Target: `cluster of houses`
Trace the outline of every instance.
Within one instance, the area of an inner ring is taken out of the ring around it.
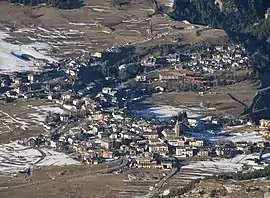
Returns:
[[[69,113],[63,114],[52,113],[48,115],[44,127],[51,133],[42,134],[37,137],[22,140],[22,144],[27,144],[33,146],[46,146],[59,151],[69,153],[75,158],[88,164],[94,164],[124,156],[133,159],[135,167],[171,169],[176,163],[176,158],[188,158],[232,157],[239,153],[250,153],[269,148],[269,142],[258,142],[254,144],[247,142],[220,142],[216,144],[186,135],[186,131],[182,128],[183,122],[177,119],[172,121],[160,121],[153,119],[133,118],[129,109],[129,105],[148,96],[148,91],[138,86],[131,88],[111,77],[91,81],[87,75],[87,83],[80,77],[84,75],[81,69],[91,65],[94,60],[78,59],[65,60],[58,64],[50,64],[50,68],[39,72],[26,72],[7,74],[0,74],[0,79],[2,94],[1,100],[8,102],[8,98],[29,98],[46,99],[61,106]],[[231,65],[227,60],[238,61],[242,68],[247,65],[245,51],[239,46],[229,48],[217,47],[208,52],[212,56],[222,55],[218,64],[222,64],[223,70],[226,64]],[[148,67],[152,64],[162,65],[168,63],[172,64],[201,62],[194,55],[179,55],[175,54],[164,58],[155,58],[141,63]],[[176,77],[158,75],[160,81],[180,80],[182,78],[197,83],[203,79],[187,73]],[[92,58],[99,61],[107,54],[94,53]],[[136,80],[146,82],[147,78],[137,76]],[[184,123],[192,128],[197,124]],[[226,58],[227,53],[231,55]]]
[[[270,143],[265,141],[253,143],[247,142],[238,142],[220,141],[215,144],[202,139],[197,139],[184,133],[183,122],[179,120],[166,122],[147,119],[137,119],[130,117],[124,109],[105,107],[96,101],[82,100],[73,105],[77,107],[76,114],[69,113],[58,118],[57,125],[54,119],[50,119],[47,123],[51,130],[51,134],[43,134],[35,138],[26,139],[23,143],[33,146],[46,146],[59,151],[69,153],[76,159],[88,164],[92,164],[101,163],[105,161],[115,159],[121,156],[133,159],[133,166],[141,168],[151,168],[170,169],[174,167],[176,163],[176,158],[197,158],[208,159],[212,157],[218,157],[231,158],[238,154],[245,153],[258,153],[270,149]],[[59,130],[56,126],[64,126],[70,125],[71,126]],[[85,113],[80,113],[78,104],[80,104]],[[80,119],[76,119],[79,115]]]
[[[250,75],[251,62],[245,49],[242,45],[232,45],[234,44],[226,46],[216,46],[203,51],[202,52],[185,54],[169,54],[168,56],[156,57],[151,57],[146,59],[141,62],[142,66],[153,68],[167,68],[162,70],[159,70],[158,75],[154,75],[150,72],[145,74],[138,75],[135,80],[141,83],[149,83],[149,82],[165,91],[170,90],[167,85],[170,84],[177,88],[171,91],[182,91],[189,90],[196,85],[195,91],[204,91],[214,86],[223,85],[230,85],[247,79]]]
[[[209,73],[213,73],[217,71],[245,70],[250,69],[251,62],[245,49],[242,45],[231,44],[227,46],[217,46],[207,49],[202,52],[195,53],[181,54],[170,54],[166,56],[156,57],[150,57],[145,59],[141,61],[141,64],[148,67],[153,67],[162,66],[166,65],[171,64],[176,66],[176,68],[183,67],[188,70],[196,72],[196,71],[200,72],[203,71]]]
[[[226,47],[222,46],[217,46],[212,49],[208,49],[202,54],[193,54],[191,57],[192,61],[189,62],[185,65],[192,71],[202,71],[208,73],[212,73],[220,71],[244,70],[248,70],[251,66],[251,62],[244,47],[241,45],[231,45]]]

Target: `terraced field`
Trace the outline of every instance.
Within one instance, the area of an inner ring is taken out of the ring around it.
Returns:
[[[5,31],[12,37],[7,39],[9,42],[24,43],[40,42],[49,44],[53,49],[51,52],[54,56],[59,57],[73,56],[101,50],[115,46],[119,46],[132,44],[143,47],[160,44],[174,44],[178,45],[187,44],[193,44],[207,40],[210,42],[220,40],[227,37],[225,32],[221,30],[215,30],[200,26],[194,26],[186,22],[174,21],[168,16],[160,14],[155,14],[155,6],[152,0],[132,0],[129,4],[121,6],[113,5],[111,0],[104,1],[90,0],[85,0],[85,7],[73,10],[60,10],[49,7],[40,6],[34,7],[29,7],[18,5],[9,5],[4,2],[0,2],[0,30]],[[163,4],[170,4],[171,1],[159,1]],[[201,32],[199,37],[196,33],[197,30]]]

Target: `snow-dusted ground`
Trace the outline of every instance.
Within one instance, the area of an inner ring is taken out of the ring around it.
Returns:
[[[24,71],[31,70],[35,70],[34,62],[21,59],[20,56],[22,54],[27,54],[33,56],[38,59],[45,59],[51,62],[56,62],[58,61],[54,59],[39,52],[39,51],[44,49],[48,49],[50,47],[46,44],[42,43],[35,43],[28,45],[21,45],[21,46],[9,43],[8,43],[2,39],[9,37],[9,35],[5,33],[0,31],[0,70],[4,71],[5,72]]]
[[[164,105],[165,106],[156,106],[144,109],[142,109],[134,110],[133,112],[136,117],[143,117],[148,118],[155,117],[162,120],[167,120],[176,115],[180,112],[182,111],[186,111],[189,118],[202,118],[203,116],[198,113],[194,113],[199,111],[199,109],[182,107],[176,107]]]
[[[189,118],[191,118],[199,120],[206,117],[202,115],[204,110],[205,109],[195,108],[188,108],[183,106],[179,107],[167,106],[163,105],[165,106],[156,106],[148,108],[135,110],[133,112],[134,116],[138,117],[142,117],[149,118],[155,117],[161,120],[168,120],[182,111],[186,111],[188,115]],[[227,127],[230,128],[239,128],[239,133],[230,133],[230,134],[226,136],[222,133],[218,132],[214,135],[213,135],[206,133],[199,133],[193,132],[195,133],[189,133],[196,138],[201,139],[206,139],[212,141],[225,140],[234,142],[238,142],[242,141],[251,142],[265,141],[265,140],[262,136],[262,135],[256,132],[250,133],[243,131],[242,127],[247,126],[245,125],[238,125],[240,126]]]
[[[190,169],[203,171],[207,171],[215,173],[226,172],[232,172],[241,171],[243,166],[242,164],[236,164],[225,159],[221,159],[223,160],[213,161],[200,161],[184,166],[180,168],[183,169]]]
[[[236,142],[246,141],[247,142],[253,142],[265,141],[265,140],[262,136],[262,135],[257,132],[250,133],[246,133],[245,132],[241,133],[230,133],[229,136],[220,135],[214,136],[210,138],[208,138],[212,141],[222,140]]]
[[[56,165],[62,165],[79,164],[79,162],[74,160],[68,156],[67,155],[44,148],[40,148],[41,152],[39,150],[24,146],[21,145],[16,142],[12,142],[12,143],[0,145],[0,173],[17,173],[18,171],[22,171],[29,167],[33,165],[39,166]],[[42,152],[44,152],[46,156],[42,156]],[[43,161],[41,159],[44,157]]]
[[[37,110],[42,112],[46,112],[49,113],[47,112],[57,113],[62,115],[63,114],[68,114],[66,113],[68,112],[63,109],[57,106],[43,105],[39,106],[35,106],[35,107],[33,106],[31,107]]]
[[[188,165],[181,167],[181,169],[191,169],[194,171],[205,171],[214,173],[229,172],[235,172],[243,170],[243,167],[246,165],[253,167],[253,166],[257,166],[259,165],[255,163],[255,159],[258,159],[259,156],[255,154],[240,154],[242,155],[238,155],[231,159],[218,159],[211,161],[198,161]],[[270,158],[270,153],[269,153],[262,155],[262,162],[264,162]],[[266,164],[261,167],[268,165]]]
[[[38,106],[34,106],[28,105],[28,107],[30,107],[36,110],[37,110],[38,113],[32,113],[28,116],[32,117],[30,118],[36,121],[43,122],[45,121],[46,117],[46,113],[52,112],[53,113],[57,113],[61,115],[66,114],[68,114],[66,113],[68,112],[63,109],[57,106],[44,105]]]

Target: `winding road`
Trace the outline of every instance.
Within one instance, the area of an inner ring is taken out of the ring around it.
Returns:
[[[173,168],[172,171],[161,180],[159,182],[155,187],[155,189],[149,192],[146,196],[146,198],[151,198],[157,194],[163,186],[165,183],[167,181],[174,175],[179,171],[179,168]]]

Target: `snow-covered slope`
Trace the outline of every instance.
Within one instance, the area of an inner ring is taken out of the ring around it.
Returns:
[[[56,62],[58,61],[54,59],[39,52],[39,51],[43,49],[47,49],[50,47],[46,44],[42,43],[35,43],[28,45],[21,45],[21,46],[9,43],[8,43],[2,39],[9,37],[9,35],[5,33],[0,31],[0,70],[6,72],[22,71],[35,70],[37,69],[37,62],[33,61],[27,61],[19,57],[23,54],[31,55],[37,59],[45,59],[49,61],[50,62]]]

